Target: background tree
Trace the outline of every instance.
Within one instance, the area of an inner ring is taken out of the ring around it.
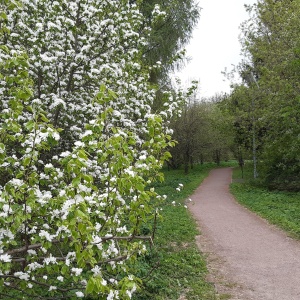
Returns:
[[[233,139],[232,123],[232,119],[230,115],[227,110],[223,109],[220,104],[224,97],[220,97],[216,102],[209,103],[208,119],[209,128],[208,129],[208,134],[210,142],[209,147],[209,151],[211,154],[214,161],[219,165],[222,160],[227,160],[232,157]]]
[[[176,146],[170,150],[172,154],[172,158],[168,162],[171,167],[176,168],[183,164],[186,174],[190,168],[195,163],[202,163],[205,161],[215,161],[218,165],[224,159],[228,159],[231,155],[231,150],[233,142],[232,127],[232,118],[228,112],[220,104],[222,97],[217,96],[201,101],[197,98],[197,90],[195,85],[189,89],[188,93],[181,93],[182,99],[187,99],[182,106],[182,113],[171,120],[171,126],[174,131],[173,137],[177,142]]]
[[[188,171],[190,166],[193,166],[194,159],[197,159],[197,155],[199,152],[201,146],[200,144],[199,133],[203,124],[203,121],[199,113],[197,99],[196,100],[197,83],[193,81],[193,84],[187,92],[180,91],[178,94],[182,99],[182,108],[178,115],[174,116],[171,122],[171,126],[174,131],[173,136],[177,143],[176,147],[171,150],[172,156],[169,161],[169,165],[173,168],[178,168],[182,163],[186,174]]]
[[[178,55],[185,45],[187,45],[191,38],[193,30],[199,19],[200,12],[200,8],[196,1],[192,0],[183,0],[185,1],[171,0],[166,1],[158,0],[152,0],[148,1],[144,0],[141,5],[141,11],[144,16],[144,26],[152,26],[152,30],[150,34],[149,43],[147,48],[144,53],[146,61],[149,65],[154,65],[157,61],[161,61],[162,67],[157,74],[153,74],[153,82],[157,82],[160,77],[168,76],[170,69],[171,71],[178,62],[177,58],[184,57]],[[158,22],[153,23],[153,12],[157,9],[163,11],[162,16]]]
[[[164,102],[164,92],[173,88],[169,76],[170,72],[182,66],[187,60],[184,49],[192,37],[192,33],[199,19],[200,13],[200,8],[196,0],[170,0],[166,1],[158,0],[143,0],[141,3],[141,11],[144,17],[142,28],[152,27],[147,46],[144,51],[143,62],[148,65],[153,66],[159,61],[161,68],[152,68],[150,76],[150,83],[160,86],[153,106],[154,111],[160,110],[163,106]],[[154,22],[153,15],[153,11],[160,8],[163,12],[158,19]]]
[[[252,18],[242,26],[243,36],[242,42],[245,55],[248,61],[240,65],[240,73],[247,83],[246,74],[252,72],[258,84],[259,88],[253,84],[247,84],[248,101],[255,101],[256,127],[257,135],[260,135],[260,154],[261,164],[259,170],[261,177],[269,187],[296,190],[300,189],[299,167],[299,144],[299,99],[298,58],[299,39],[298,35],[300,7],[298,1],[275,1],[267,0],[258,2],[258,4],[248,8]]]

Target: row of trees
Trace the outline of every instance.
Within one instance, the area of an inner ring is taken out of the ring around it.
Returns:
[[[152,242],[152,236],[144,236],[141,232],[142,223],[155,219],[157,205],[164,199],[149,187],[161,176],[160,168],[169,155],[166,149],[173,145],[166,120],[172,117],[178,106],[171,93],[158,93],[161,80],[173,63],[178,51],[187,40],[199,11],[193,1],[161,1],[167,10],[161,10],[156,1],[45,0],[41,1],[5,0],[0,3],[0,71],[0,249],[0,297],[7,299],[73,299],[86,297],[100,299],[130,299],[140,282],[133,272],[131,266],[137,258],[145,252],[145,241]],[[175,33],[169,51],[160,56],[157,50],[166,39],[165,33]],[[158,112],[152,113],[156,98],[165,104]],[[175,26],[177,21],[186,25],[179,29]],[[187,19],[190,12],[193,18]]]
[[[202,163],[205,161],[213,161],[220,165],[221,160],[226,160],[233,157],[234,148],[233,139],[232,116],[224,108],[221,104],[225,96],[219,95],[205,99],[199,100],[197,90],[197,82],[194,82],[187,92],[180,90],[177,96],[182,99],[182,110],[180,114],[173,117],[170,125],[174,131],[173,136],[177,143],[176,146],[170,149],[172,156],[168,161],[169,167],[176,168],[184,166],[185,174],[196,163]]]
[[[227,100],[226,105],[235,117],[235,123],[236,141],[243,151],[251,155],[255,165],[254,177],[258,177],[271,188],[295,190],[300,190],[300,113],[300,107],[299,94],[300,90],[299,71],[300,62],[299,51],[300,40],[299,36],[300,16],[300,6],[299,1],[281,0],[282,1],[265,0],[247,8],[251,17],[247,22],[242,25],[242,42],[245,59],[237,69],[243,80],[242,84],[235,86],[231,95]]]

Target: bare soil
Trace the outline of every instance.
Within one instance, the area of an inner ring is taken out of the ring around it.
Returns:
[[[208,280],[212,282],[220,295],[220,299],[261,300],[300,300],[300,242],[290,238],[282,231],[237,203],[229,191],[229,185],[231,181],[232,170],[229,168],[213,170],[191,197],[192,201],[188,205],[190,210],[198,224],[201,234],[197,238],[197,243],[201,251],[207,255],[209,272]]]

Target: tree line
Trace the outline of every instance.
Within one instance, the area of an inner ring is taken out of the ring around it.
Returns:
[[[242,84],[235,85],[233,91],[226,101],[226,105],[235,117],[234,125],[236,141],[245,155],[252,157],[254,164],[254,177],[258,178],[261,183],[271,188],[300,191],[300,185],[300,134],[299,69],[299,37],[298,30],[300,23],[300,5],[298,1],[281,1],[265,0],[247,8],[251,18],[242,25],[242,36],[241,40],[244,56],[244,60],[237,67],[237,71],[243,80]]]
[[[227,95],[217,95],[203,99],[199,99],[197,82],[193,82],[190,88],[186,91],[180,90],[177,96],[182,98],[182,103],[180,114],[175,115],[171,120],[170,124],[173,131],[173,137],[176,142],[175,146],[170,149],[171,157],[167,162],[169,168],[176,168],[183,167],[186,174],[195,164],[214,161],[218,166],[223,160],[233,159],[234,145],[232,131],[233,127],[231,122],[232,116],[225,110],[221,104]]]
[[[196,162],[200,162],[204,159],[219,161],[220,157],[225,158],[227,153],[236,158],[242,167],[246,160],[253,161],[253,177],[256,182],[272,189],[278,189],[294,191],[300,191],[300,133],[299,68],[300,64],[299,51],[300,41],[298,31],[300,23],[300,6],[299,1],[287,1],[262,0],[254,5],[245,7],[251,17],[241,25],[241,41],[243,56],[242,62],[232,71],[241,78],[241,83],[233,83],[231,93],[222,97],[215,97],[207,102],[196,101],[193,93],[183,95],[186,100],[181,117],[172,118],[175,139],[180,142],[171,150],[172,156],[168,164],[173,167],[184,165],[185,171]]]

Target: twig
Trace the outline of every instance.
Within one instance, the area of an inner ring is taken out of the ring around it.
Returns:
[[[153,238],[150,236],[119,236],[121,237],[115,236],[111,236],[113,237],[102,237],[101,240],[102,240],[101,243],[110,240],[129,240],[127,241],[136,240],[149,240],[152,246],[153,242]],[[21,248],[9,250],[3,254],[13,255],[14,254],[25,252],[29,250],[37,249],[42,247],[43,245],[40,243],[36,243],[38,244],[34,244],[30,245],[21,247]],[[52,240],[51,243],[56,244],[63,242],[62,240]],[[92,243],[92,245],[96,245],[100,243]],[[69,240],[72,240],[71,236],[70,238],[69,236]]]

